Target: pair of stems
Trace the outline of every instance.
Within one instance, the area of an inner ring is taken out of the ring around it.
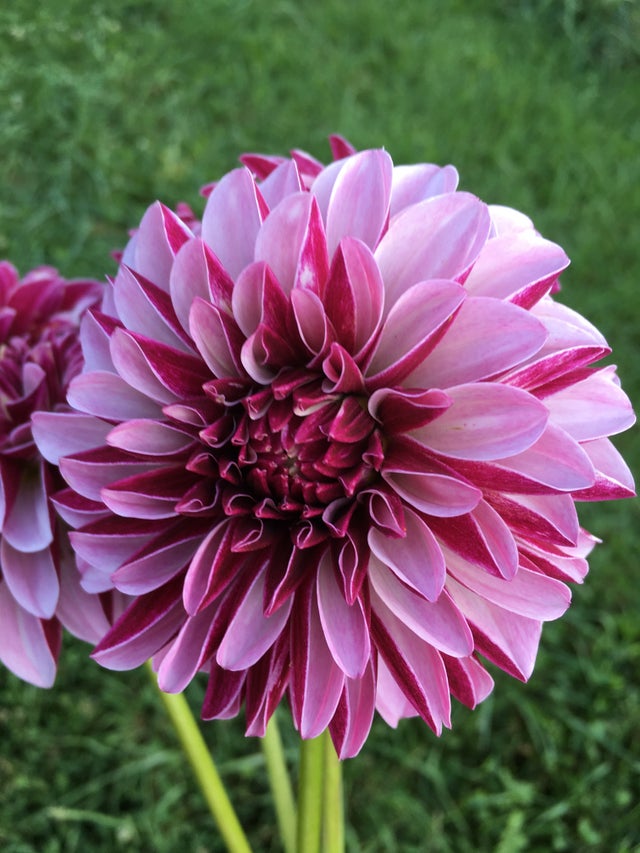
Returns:
[[[269,723],[262,744],[283,847],[285,853],[344,853],[344,823],[341,766],[327,730],[316,739],[301,741],[297,811],[281,741],[274,714]],[[169,694],[159,691],[165,707],[191,765],[213,818],[230,853],[251,853],[251,849],[213,760],[187,702],[183,694]]]

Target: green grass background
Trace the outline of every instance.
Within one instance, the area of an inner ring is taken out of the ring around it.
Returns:
[[[200,3],[51,0],[44,4],[15,0],[0,9],[0,256],[10,257],[22,270],[47,261],[67,274],[102,276],[115,270],[109,255],[152,200],[188,201],[201,211],[198,187],[232,167],[241,151],[283,152],[298,146],[327,159],[326,134],[340,131],[359,147],[385,146],[397,162],[454,162],[464,186],[486,200],[525,209],[545,235],[563,244],[572,258],[561,299],[596,322],[612,344],[624,385],[637,405],[640,400],[638,283],[640,279],[640,14],[637,1],[606,0],[515,2],[420,0],[397,2],[206,0]],[[496,673],[496,692],[475,713],[456,707],[453,730],[438,739],[419,721],[405,721],[396,732],[377,722],[359,758],[345,763],[349,851],[498,851],[596,851],[626,853],[640,850],[640,603],[638,503],[584,507],[585,524],[605,541],[593,555],[591,574],[564,620],[546,626],[536,671],[527,686]],[[0,849],[9,853],[72,853],[76,851],[220,851],[220,843],[145,672],[112,674],[87,661],[85,645],[67,642],[56,688],[41,692],[0,671]],[[257,852],[278,849],[260,745],[236,721],[203,728]],[[637,432],[631,431],[617,441],[636,473],[640,472]],[[284,714],[281,719],[288,757],[295,763],[295,739]],[[193,684],[187,694],[197,709],[203,685]]]

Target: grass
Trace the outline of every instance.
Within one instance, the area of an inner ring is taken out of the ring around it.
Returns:
[[[190,6],[158,0],[32,3],[16,0],[0,9],[0,252],[23,268],[47,261],[71,276],[114,272],[109,256],[152,199],[201,205],[196,188],[230,168],[241,150],[279,152],[301,146],[326,159],[326,134],[338,130],[362,148],[385,144],[397,162],[454,162],[465,186],[488,201],[514,205],[530,213],[542,233],[563,244],[574,261],[564,280],[563,300],[592,319],[612,343],[625,387],[636,402],[640,399],[638,302],[640,197],[638,88],[640,81],[633,3],[511,3],[427,0],[387,4],[278,0],[268,6],[253,0],[211,0]],[[438,740],[418,721],[405,721],[395,733],[378,722],[360,757],[345,764],[349,850],[358,853],[573,851],[631,853],[640,849],[640,667],[638,502],[584,508],[584,521],[606,542],[593,554],[591,574],[564,620],[546,626],[536,672],[527,686],[497,674],[495,694],[473,713],[456,707],[453,730]],[[222,849],[145,672],[110,674],[87,662],[85,646],[68,641],[55,689],[41,692],[0,671],[0,847],[8,853],[144,851],[210,853]],[[278,850],[261,750],[236,721],[203,727],[257,851]],[[640,471],[637,436],[633,430],[617,441],[636,472]],[[296,741],[283,714],[284,743],[293,762]],[[203,685],[193,684],[187,694],[196,709]]]

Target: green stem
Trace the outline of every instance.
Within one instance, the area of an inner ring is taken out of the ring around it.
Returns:
[[[261,741],[262,748],[265,759],[281,837],[285,853],[295,853],[296,837],[296,811],[294,799],[283,751],[275,713],[268,723],[265,734]]]
[[[322,821],[324,762],[324,744],[322,735],[316,738],[301,741],[300,754],[297,836],[297,853],[320,853]]]
[[[345,848],[344,825],[344,807],[341,763],[337,755],[328,730],[324,734],[324,758],[325,762],[323,804],[323,820],[322,847],[323,853],[343,853]]]
[[[251,853],[251,849],[233,808],[209,751],[183,694],[170,694],[159,691],[166,709],[193,769],[211,813],[220,831],[229,853]],[[157,686],[157,681],[149,664],[149,670]]]

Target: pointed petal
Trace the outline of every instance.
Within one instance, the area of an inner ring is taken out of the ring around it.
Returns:
[[[7,588],[6,584],[0,581],[0,623],[2,627],[0,638],[0,660],[7,668],[21,679],[38,687],[51,687],[55,679],[57,654],[50,644],[51,628],[39,618],[21,608],[16,602]]]
[[[68,403],[77,410],[113,421],[139,417],[161,417],[160,408],[156,402],[130,386],[126,381],[116,374],[103,371],[95,371],[76,376],[71,383],[68,394]]]
[[[374,253],[385,284],[387,313],[405,291],[418,282],[433,279],[462,279],[478,256],[488,237],[490,226],[490,218],[486,206],[475,197],[465,192],[457,192],[438,196],[407,208],[394,218]]]
[[[293,720],[303,739],[316,737],[327,727],[333,716],[341,696],[345,678],[344,673],[335,662],[327,644],[318,611],[315,587],[309,584],[306,589],[296,593],[296,601],[291,620],[291,679],[289,689]]]
[[[396,165],[393,170],[390,210],[390,216],[394,217],[404,209],[434,196],[455,192],[459,178],[457,170],[451,165],[442,167],[432,164]]]
[[[441,341],[407,379],[406,384],[410,386],[446,388],[450,386],[481,380],[511,368],[527,359],[540,350],[548,334],[543,323],[528,312],[513,304],[485,297],[469,297],[461,306]]]
[[[270,616],[265,616],[263,611],[264,585],[267,568],[266,564],[255,578],[242,601],[238,606],[217,651],[216,657],[217,663],[225,669],[244,670],[256,663],[278,638],[287,624],[291,610],[293,599],[289,599]]]
[[[437,650],[414,634],[378,600],[372,613],[372,632],[374,641],[382,658],[401,689],[422,717],[436,734],[440,734],[443,726],[450,727],[450,695],[446,672],[442,658]]]
[[[218,259],[204,241],[198,238],[189,241],[179,250],[171,271],[170,288],[171,300],[178,319],[185,331],[189,333],[189,315],[192,303],[198,297],[223,309],[229,309],[233,287],[233,281]]]
[[[158,590],[136,598],[120,617],[95,648],[91,657],[104,667],[114,670],[126,670],[135,668],[150,658],[176,634],[186,617],[181,601],[180,592],[183,577],[177,577]]]
[[[416,368],[436,345],[465,298],[464,288],[454,282],[443,280],[432,280],[418,283],[404,291],[392,307],[383,325],[366,372],[368,387],[375,388],[398,384]]]
[[[4,582],[18,604],[28,612],[39,618],[48,619],[54,615],[59,595],[59,581],[52,555],[48,547],[38,551],[25,552],[17,550],[10,545],[4,535],[0,542],[0,558]]]
[[[357,599],[352,605],[348,605],[336,580],[331,556],[327,551],[317,571],[317,596],[320,619],[327,644],[335,661],[345,674],[351,678],[358,678],[362,676],[369,661],[370,647],[369,632],[361,601]]]
[[[181,245],[193,236],[187,226],[171,211],[159,202],[155,202],[146,211],[137,230],[134,247],[134,263],[129,263],[137,272],[164,290],[168,291],[171,268],[176,254]]]
[[[231,317],[210,303],[197,296],[192,303],[189,319],[190,333],[202,357],[213,374],[219,378],[244,376],[240,359],[240,351],[244,341],[244,337]]]
[[[47,548],[53,541],[52,522],[48,500],[45,464],[34,464],[36,465],[25,464],[21,473],[18,487],[10,509],[5,518],[2,527],[2,543],[6,542],[19,552],[38,552]]]
[[[373,664],[370,662],[361,678],[347,678],[340,701],[329,727],[333,743],[339,758],[343,759],[353,757],[359,753],[371,729],[375,707],[376,693],[376,688]]]
[[[445,561],[441,549],[432,533],[424,521],[414,512],[405,507],[406,534],[404,538],[390,538],[376,528],[370,528],[368,536],[368,542],[374,555],[396,574],[405,583],[429,601],[436,601],[443,589],[446,573]]]
[[[328,251],[330,258],[343,237],[348,236],[357,238],[374,250],[388,218],[393,166],[391,158],[386,151],[378,149],[363,151],[348,158],[341,169],[333,186],[328,206],[326,221]]]
[[[429,602],[401,582],[395,574],[373,555],[369,565],[369,578],[371,582],[372,606],[384,622],[387,610],[391,612],[417,636],[438,650],[455,657],[463,657],[469,655],[474,648],[471,633],[465,620],[448,595],[444,592],[436,602]]]
[[[414,431],[413,435],[420,443],[437,452],[454,458],[480,460],[503,459],[521,452],[532,446],[544,432],[548,418],[548,411],[544,404],[528,393],[516,388],[496,383],[472,383],[447,388],[447,395],[453,400],[452,404],[441,416],[431,423]]]
[[[569,265],[569,260],[561,247],[540,237],[535,231],[527,230],[516,234],[510,233],[488,240],[464,284],[472,296],[489,296],[512,301],[526,308],[531,307],[549,290],[560,274]]]
[[[266,218],[257,236],[255,247],[255,260],[266,262],[272,270],[284,292],[289,293],[294,287],[311,288],[317,292],[326,280],[329,265],[324,229],[317,204],[313,196],[306,192],[301,192],[285,198]]]
[[[250,172],[245,167],[228,172],[216,186],[208,199],[202,218],[202,237],[218,258],[229,275],[235,280],[243,268],[254,260],[254,246],[266,208],[265,204]]]
[[[541,632],[541,622],[508,612],[459,584],[456,580],[450,577],[447,583],[447,587],[457,606],[461,609],[473,630],[476,650],[506,672],[522,681],[527,681],[533,670]]]
[[[55,465],[59,464],[60,457],[103,445],[107,435],[111,429],[111,425],[92,416],[79,413],[67,412],[47,412],[42,411],[32,413],[32,434],[40,452],[45,459]]]

